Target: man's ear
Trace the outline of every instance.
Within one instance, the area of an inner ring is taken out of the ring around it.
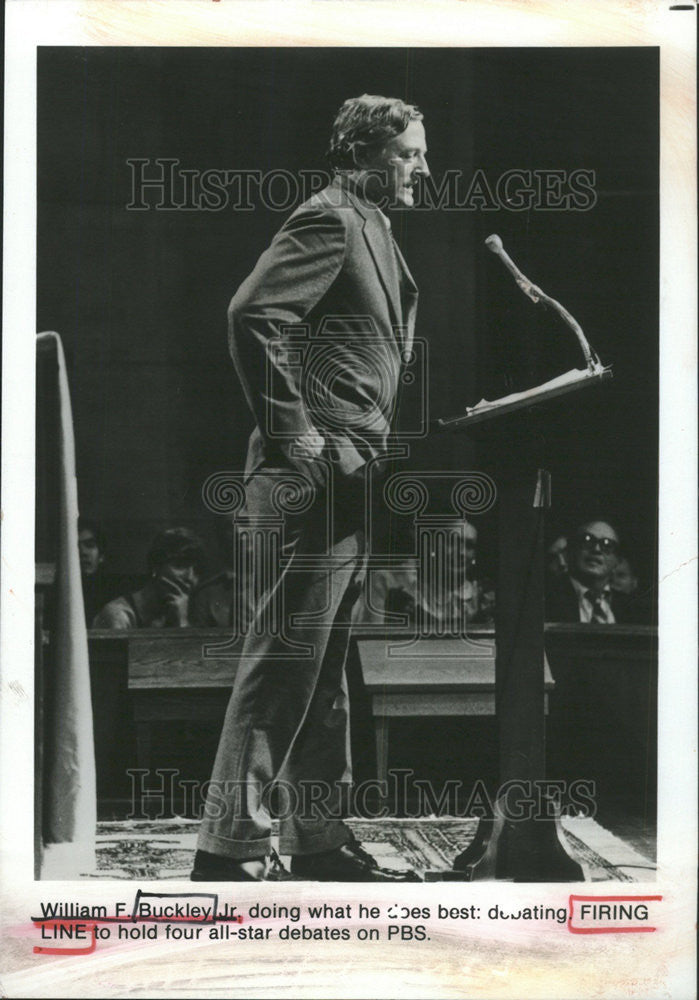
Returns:
[[[355,145],[352,151],[352,157],[357,170],[367,171],[371,170],[373,164],[375,164],[377,156],[377,151],[375,147],[369,147],[362,145]]]

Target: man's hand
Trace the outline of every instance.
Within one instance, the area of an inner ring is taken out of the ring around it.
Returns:
[[[304,475],[317,487],[325,487],[326,478],[324,465],[316,460],[321,457],[325,444],[325,438],[314,430],[281,444],[281,450],[290,463]]]
[[[321,456],[325,443],[325,439],[317,431],[313,430],[307,432],[300,436],[288,441],[281,445],[282,450],[289,459],[293,461],[295,457],[303,459],[313,459]]]
[[[166,623],[171,626],[180,627],[186,627],[190,624],[189,619],[189,600],[193,587],[193,583],[185,580],[175,579],[168,576],[160,576],[158,581],[163,597]]]

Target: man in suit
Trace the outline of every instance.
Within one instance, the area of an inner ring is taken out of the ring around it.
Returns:
[[[396,99],[365,95],[345,102],[334,123],[328,156],[335,173],[332,183],[293,212],[237,292],[229,308],[229,341],[232,358],[257,423],[249,442],[245,473],[246,512],[251,532],[260,531],[283,511],[285,520],[279,558],[273,568],[253,559],[255,615],[247,634],[218,749],[192,874],[192,880],[280,880],[290,877],[271,850],[269,787],[283,791],[280,821],[280,852],[291,857],[291,877],[331,881],[413,881],[415,873],[382,868],[359,844],[341,818],[351,777],[348,698],[345,668],[353,606],[360,594],[364,569],[364,486],[367,467],[379,465],[388,448],[402,366],[410,357],[418,292],[380,206],[412,207],[414,183],[427,174],[425,132],[420,111]],[[280,609],[278,622],[268,618],[273,610]]]
[[[559,577],[551,582],[546,601],[546,619],[550,621],[601,624],[641,624],[649,617],[641,605],[613,588],[613,576],[619,562],[620,544],[618,533],[610,523],[602,520],[594,520],[582,524],[568,540],[568,575]]]

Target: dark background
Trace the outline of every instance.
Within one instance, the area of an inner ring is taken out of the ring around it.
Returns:
[[[496,231],[522,271],[575,315],[604,362],[614,367],[614,381],[605,390],[579,395],[550,433],[550,461],[554,484],[551,532],[601,512],[616,521],[644,581],[654,579],[657,499],[658,256],[658,52],[654,49],[193,49],[189,48],[40,48],[38,66],[38,269],[37,330],[57,329],[66,347],[73,403],[81,512],[105,526],[114,573],[138,573],[154,532],[181,523],[203,532],[213,550],[214,526],[201,501],[201,485],[212,471],[241,468],[252,422],[227,353],[225,308],[235,291],[288,213],[268,211],[128,211],[132,177],[127,158],[177,158],[181,169],[321,169],[333,117],[344,99],[364,92],[388,94],[418,103],[425,116],[430,166],[436,182],[446,169],[461,169],[466,185],[477,168],[493,183],[506,169],[594,169],[597,203],[590,211],[416,211],[395,216],[393,226],[421,292],[417,335],[428,339],[430,416],[451,416],[478,399],[529,385],[582,362],[569,329],[527,301],[482,241]],[[414,443],[410,463],[416,468],[463,469],[480,460],[460,437],[441,436]],[[493,525],[482,517],[481,562],[493,566]],[[39,525],[38,558],[48,543]]]

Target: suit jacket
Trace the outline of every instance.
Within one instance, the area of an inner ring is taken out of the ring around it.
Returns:
[[[326,439],[325,455],[342,474],[351,474],[370,459],[385,452],[394,415],[401,365],[412,343],[418,292],[379,209],[363,200],[347,178],[339,177],[293,212],[236,293],[229,308],[229,348],[257,425],[249,440],[246,473],[251,474],[262,462],[273,463],[279,458],[279,444],[316,428]]]
[[[551,622],[580,622],[578,595],[568,577],[563,577],[550,585],[547,591],[545,619]],[[649,601],[644,599],[646,595],[636,598],[612,590],[610,594],[610,605],[614,615],[616,624],[652,624],[653,617]]]

